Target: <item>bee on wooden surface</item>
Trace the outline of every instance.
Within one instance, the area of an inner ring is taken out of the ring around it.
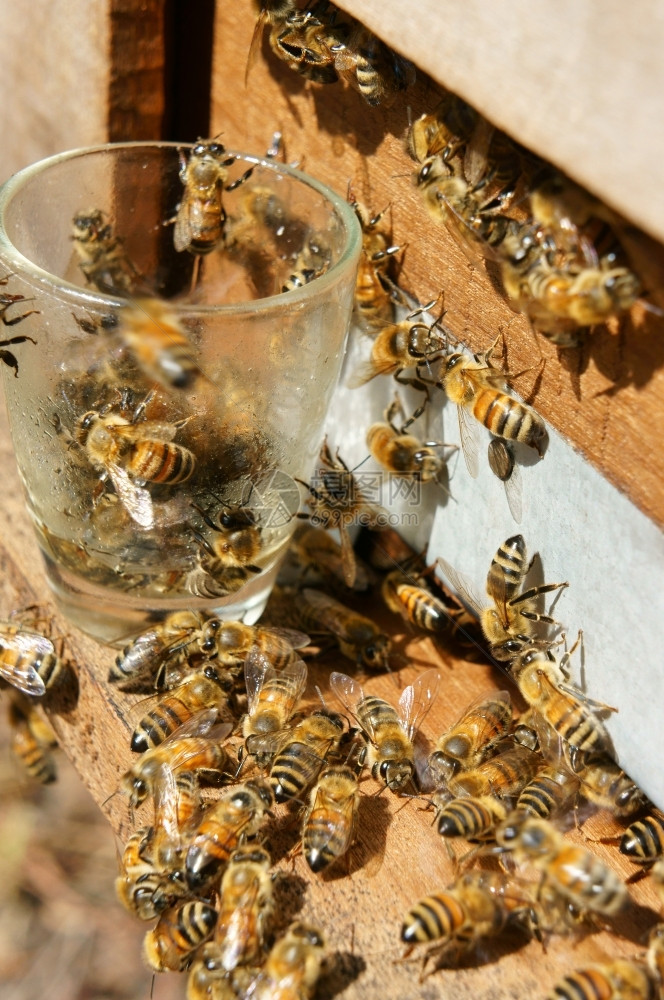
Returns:
[[[553,815],[561,813],[568,802],[579,792],[579,779],[569,769],[551,764],[541,769],[537,774],[522,790],[516,802],[515,812],[530,817],[535,817],[543,819],[550,819]]]
[[[171,971],[182,971],[189,964],[192,953],[212,934],[217,920],[217,910],[205,901],[189,901],[164,911],[160,916],[157,925],[145,935],[143,946],[143,956],[148,966],[157,972]]]
[[[346,853],[353,841],[356,825],[360,797],[357,771],[345,764],[325,766],[311,792],[308,805],[304,813],[302,823],[302,849],[307,864],[314,873],[321,872]]]
[[[268,779],[277,802],[286,802],[300,797],[316,779],[324,764],[328,755],[334,755],[338,749],[344,734],[343,718],[336,713],[323,709],[314,712],[285,732],[250,736],[246,745],[248,753],[260,755],[269,754],[273,756]]]
[[[57,776],[55,759],[52,751],[57,745],[57,738],[47,718],[38,709],[32,700],[25,696],[17,689],[11,694],[8,709],[8,716],[10,728],[10,746],[12,753],[30,778],[44,785],[54,782]]]
[[[404,370],[415,365],[426,364],[438,358],[445,349],[445,341],[433,332],[441,320],[429,325],[415,318],[430,310],[437,300],[433,301],[410,313],[403,321],[382,327],[373,340],[370,359],[349,381],[350,387],[358,387],[381,375],[394,375],[396,381],[402,384],[413,384],[415,388],[424,386],[418,379],[404,378],[401,374]]]
[[[178,611],[166,616],[163,621],[153,626],[136,637],[116,657],[114,665],[109,669],[108,681],[117,684],[121,689],[134,687],[145,682],[158,687],[164,686],[164,680],[170,667],[180,662],[197,643],[207,617],[195,611]]]
[[[221,881],[221,891],[218,917],[213,939],[203,948],[190,973],[190,983],[200,991],[225,977],[239,966],[257,966],[262,962],[267,931],[274,906],[272,888],[273,880],[269,873],[270,857],[266,850],[258,845],[248,845],[233,851]]]
[[[294,536],[290,544],[290,554],[295,556],[298,565],[302,566],[305,574],[310,570],[323,576],[332,585],[346,587],[342,550],[340,544],[324,529],[311,526]],[[351,590],[356,591],[367,591],[372,581],[372,571],[355,556],[355,579]]]
[[[249,169],[236,180],[227,185],[228,169],[238,158],[232,154],[227,155],[224,145],[214,140],[206,142],[199,139],[192,149],[188,159],[179,150],[180,164],[179,177],[185,189],[176,215],[173,238],[175,250],[179,252],[187,250],[193,254],[204,255],[213,251],[223,241],[226,213],[223,204],[223,192],[234,190],[251,176],[253,168]]]
[[[392,475],[408,476],[422,483],[435,482],[446,491],[447,467],[446,461],[439,449],[456,447],[433,441],[424,442],[412,434],[406,433],[406,429],[420,414],[424,408],[424,403],[401,427],[395,426],[394,419],[400,412],[403,417],[403,408],[401,402],[398,398],[387,408],[385,415],[386,422],[375,423],[368,428],[366,442],[371,454],[378,463]]]
[[[554,619],[537,611],[537,603],[539,596],[566,587],[568,583],[544,584],[523,590],[523,585],[532,564],[527,562],[525,541],[520,534],[506,540],[497,552],[491,564],[487,579],[487,593],[493,603],[484,607],[466,580],[441,557],[438,561],[446,576],[462,598],[478,615],[483,633],[495,658],[501,660],[508,660],[535,641],[535,622],[550,626],[558,624]]]
[[[559,980],[545,1000],[656,1000],[659,992],[645,962],[618,959],[609,963],[589,966],[575,971]]]
[[[170,303],[156,298],[138,298],[121,310],[118,316],[117,332],[120,338],[146,376],[166,387],[185,388],[190,387],[201,372],[195,358],[195,348],[183,331],[180,321]]]
[[[197,890],[217,874],[243,840],[258,833],[274,803],[274,799],[271,787],[267,782],[256,779],[234,786],[224,791],[221,796],[205,813],[190,842],[185,859],[185,877],[190,889]]]
[[[422,979],[428,960],[434,956],[437,960],[434,967],[451,957],[454,962],[464,953],[478,946],[482,939],[500,934],[507,926],[519,926],[532,936],[538,924],[536,906],[519,887],[510,883],[502,873],[483,871],[466,873],[445,890],[420,900],[407,914],[401,929],[401,939],[409,945],[430,944],[424,956],[422,966]]]
[[[157,747],[173,734],[177,728],[188,722],[200,711],[208,709],[216,709],[218,713],[228,704],[228,695],[232,689],[232,678],[228,672],[216,670],[213,663],[209,663],[202,669],[197,670],[195,674],[161,698],[147,711],[141,709],[144,713],[134,728],[131,740],[131,749],[138,753]]]
[[[576,645],[558,661],[551,651],[526,645],[511,663],[510,672],[524,700],[536,709],[558,736],[579,754],[601,751],[611,747],[611,740],[605,727],[596,715],[597,711],[617,711],[611,707],[590,698],[569,682],[566,666],[567,661]]]
[[[391,259],[406,247],[397,245],[390,245],[388,234],[378,227],[385,213],[381,212],[373,216],[357,201],[349,186],[348,198],[349,203],[354,210],[362,229],[362,248],[356,281],[354,305],[356,314],[361,323],[370,330],[393,322],[395,302],[401,298],[396,285],[392,281],[388,272]]]
[[[412,123],[407,138],[407,149],[414,160],[423,165],[429,158],[441,155],[445,164],[451,163],[464,148],[476,128],[479,114],[459,96],[447,92],[432,112],[423,115]]]
[[[456,796],[467,795],[478,798],[490,795],[500,799],[512,799],[519,795],[525,785],[535,776],[542,763],[540,755],[522,745],[508,740],[505,748],[497,747],[499,752],[470,769],[461,771],[449,778],[447,784],[449,791]]]
[[[657,810],[642,819],[632,823],[622,836],[619,847],[621,853],[628,857],[632,863],[650,867],[664,857],[664,817]]]
[[[175,881],[171,881],[168,874],[157,864],[152,837],[152,828],[143,827],[133,832],[126,844],[120,860],[120,873],[115,881],[115,890],[118,901],[131,913],[142,920],[150,920],[156,917],[178,896],[182,896],[184,891],[179,891]]]
[[[493,366],[490,359],[497,342],[498,337],[487,351],[474,357],[458,353],[452,353],[443,360],[439,383],[450,399],[457,407],[462,448],[468,471],[474,479],[479,471],[476,421],[484,426],[498,438],[521,442],[536,451],[542,459],[548,438],[545,422],[534,410],[508,392],[508,379],[516,377],[500,371]]]
[[[158,782],[163,778],[165,764],[172,772],[189,771],[217,773],[223,770],[230,757],[220,742],[232,731],[232,724],[224,723],[214,726],[217,715],[216,709],[200,712],[184,725],[177,728],[169,738],[157,746],[144,752],[137,761],[120,779],[120,789],[129,796],[131,808],[135,808],[142,803],[149,794],[153,794]]]
[[[151,420],[131,421],[118,414],[92,410],[81,416],[77,422],[75,438],[82,447],[91,465],[109,477],[121,501],[135,522],[144,527],[153,527],[155,516],[150,493],[137,484],[136,480],[158,485],[172,486],[181,484],[190,479],[196,469],[196,456],[187,448],[172,441],[183,422],[171,423]]]
[[[361,523],[374,527],[386,514],[361,491],[352,472],[337,454],[333,457],[326,439],[322,445],[319,457],[321,468],[310,484],[304,483],[309,493],[308,504],[311,511],[309,518],[312,524],[330,530],[337,529],[339,533],[345,584],[353,588],[356,575],[356,565],[349,529],[351,523]]]
[[[295,72],[316,83],[329,84],[336,82],[338,78],[332,47],[347,37],[348,25],[337,24],[335,13],[329,14],[329,4],[323,0],[309,9],[301,11],[292,0],[255,0],[254,6],[258,9],[258,16],[249,52],[245,77],[245,85],[265,23],[270,26],[269,43],[272,51]]]
[[[0,678],[22,693],[32,696],[43,696],[46,692],[60,685],[66,677],[67,668],[53,641],[24,624],[18,618],[13,620],[0,620]]]
[[[462,838],[474,843],[493,839],[497,826],[505,820],[508,811],[502,801],[490,794],[478,796],[463,796],[445,800],[441,795],[435,795],[433,800],[436,811],[436,821],[438,834],[447,840]]]
[[[394,102],[398,94],[413,84],[415,80],[415,69],[412,63],[398,55],[376,36],[362,25],[357,23],[347,40],[334,43],[329,47],[334,55],[334,66],[338,74],[357,90],[367,103],[372,107],[380,105],[390,107]]]
[[[563,740],[563,756],[580,782],[580,791],[584,798],[598,807],[608,809],[614,816],[625,817],[633,815],[647,803],[646,795],[605,750],[586,755],[568,742]]]
[[[295,650],[309,644],[309,637],[303,632],[293,629],[253,625],[248,625],[240,621],[223,621],[217,618],[212,618],[207,622],[202,631],[200,642],[201,651],[206,655],[229,667],[246,663],[247,659],[257,661],[258,667],[256,683],[260,682],[260,670],[265,661],[274,668],[278,669],[286,667],[297,659]]]
[[[437,785],[445,783],[449,777],[459,771],[468,771],[480,765],[492,752],[495,747],[508,733],[512,718],[511,700],[508,691],[499,691],[486,696],[482,696],[473,702],[464,712],[456,723],[451,727],[437,740],[435,748],[428,758],[428,765]]]
[[[433,594],[426,588],[424,578],[410,573],[400,568],[389,572],[381,584],[381,595],[387,607],[395,613],[399,614],[409,623],[428,632],[440,635],[454,635],[458,627],[457,622],[462,613],[461,608],[448,604]]]
[[[319,630],[329,631],[335,638],[343,655],[357,664],[362,664],[372,671],[387,668],[391,649],[391,639],[371,619],[350,608],[321,591],[309,588],[302,590],[303,605],[299,610],[300,618],[304,626],[314,631]]]
[[[513,823],[510,818],[496,830],[496,839],[499,845],[512,853],[517,862],[530,864],[541,872],[542,885],[581,911],[588,910],[609,916],[618,912],[628,900],[628,893],[624,884],[615,872],[602,863],[597,857],[584,848],[565,841],[564,836],[545,819],[517,817]]]
[[[105,293],[127,295],[132,291],[140,275],[127,255],[121,239],[113,235],[113,228],[102,211],[97,208],[75,213],[72,223],[72,238],[79,261],[79,266],[88,283]]]
[[[317,928],[300,922],[296,922],[291,925],[283,936],[274,943],[263,968],[255,982],[255,989],[251,996],[257,1000],[306,1000],[313,997],[326,957],[326,949],[324,937]]]
[[[396,710],[387,702],[374,695],[366,695],[357,681],[344,673],[332,672],[329,683],[336,696],[359,725],[367,744],[358,759],[361,764],[366,761],[375,780],[380,780],[394,792],[406,786],[414,774],[414,755],[413,740],[416,732],[432,705],[438,690],[440,675],[436,669],[430,669],[419,675],[414,682],[403,690]]]
[[[254,735],[260,736],[281,731],[286,727],[304,690],[307,677],[307,668],[305,662],[296,656],[280,670],[270,664],[266,657],[248,657],[245,663],[245,679],[247,691],[247,713],[243,721],[243,734],[246,739]]]
[[[522,481],[519,467],[515,460],[512,446],[505,439],[493,437],[490,441],[488,447],[488,463],[491,470],[494,474],[504,485],[508,506],[513,518],[517,524],[521,523],[523,511],[522,500]]]

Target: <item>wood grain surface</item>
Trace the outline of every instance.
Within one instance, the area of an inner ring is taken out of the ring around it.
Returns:
[[[267,845],[283,876],[276,886],[281,922],[298,917],[317,923],[325,933],[333,959],[316,995],[319,1000],[343,997],[347,1000],[389,1000],[451,996],[464,1000],[502,1000],[540,997],[562,975],[583,964],[642,953],[647,930],[657,919],[657,897],[646,879],[633,886],[631,906],[602,931],[550,938],[545,946],[514,933],[478,949],[457,968],[442,970],[419,983],[419,962],[403,962],[399,931],[406,912],[419,898],[448,885],[456,877],[454,867],[432,825],[433,814],[424,800],[395,797],[368,777],[363,780],[357,843],[350,852],[348,866],[342,861],[321,877],[311,874],[302,857],[288,858],[300,828],[297,814],[280,805],[268,830]],[[55,612],[44,581],[41,561],[25,509],[3,416],[0,426],[0,461],[3,467],[5,501],[0,509],[0,618],[37,601],[53,613],[53,631],[66,637],[67,653],[76,667],[78,691],[47,700],[47,710],[62,746],[122,843],[132,828],[126,797],[116,793],[120,777],[135,759],[128,746],[138,696],[124,695],[106,684],[106,673],[116,654],[73,629]],[[432,664],[440,670],[442,684],[438,698],[424,724],[418,750],[424,754],[440,732],[453,723],[472,699],[488,691],[509,686],[505,678],[486,662],[462,660],[458,651],[436,650],[431,641],[404,632],[401,620],[382,611],[373,599],[368,605],[395,638],[394,674],[367,678],[364,687],[396,704],[401,688]],[[599,838],[615,836],[622,829],[609,814],[582,815],[583,829],[570,829],[568,836],[593,850],[624,877],[634,870],[613,844],[595,843]],[[306,703],[316,703],[315,683],[326,689],[330,669],[354,673],[351,662],[328,654],[324,662],[311,664]],[[147,806],[134,817],[137,824],[151,822]],[[137,921],[137,937],[146,929]]]
[[[277,128],[284,134],[286,158],[342,193],[351,181],[357,196],[375,212],[389,207],[394,243],[407,244],[399,283],[422,303],[445,291],[446,325],[475,351],[486,349],[502,329],[506,334],[508,371],[519,372],[546,359],[541,379],[532,371],[515,382],[518,390],[575,447],[654,521],[664,524],[664,451],[646,448],[661,420],[664,395],[664,321],[637,304],[624,320],[594,329],[580,349],[559,351],[542,337],[534,335],[525,319],[513,313],[482,263],[471,263],[444,227],[432,221],[411,181],[414,164],[402,146],[410,119],[434,108],[440,88],[425,76],[389,109],[368,107],[358,94],[341,83],[325,86],[308,83],[272,54],[265,36],[245,89],[244,75],[255,19],[250,0],[239,0],[235,5],[218,4],[213,75],[211,133],[221,132],[225,145],[261,154]],[[629,228],[630,250],[652,301],[663,303],[664,250],[647,237]]]

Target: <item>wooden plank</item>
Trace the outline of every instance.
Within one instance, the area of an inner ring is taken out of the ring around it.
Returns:
[[[255,18],[250,0],[241,0],[236,5],[218,5],[212,103],[211,133],[222,132],[225,144],[256,153],[266,149],[275,128],[283,132],[288,160],[299,160],[307,171],[342,192],[351,180],[358,195],[376,211],[390,205],[394,243],[407,243],[400,284],[422,302],[435,297],[441,289],[445,291],[446,325],[474,350],[486,349],[501,329],[507,331],[507,368],[517,372],[536,364],[540,350],[547,362],[530,401],[559,432],[654,521],[664,524],[664,455],[659,449],[644,459],[644,443],[661,422],[664,388],[662,319],[635,306],[624,321],[594,330],[579,350],[559,352],[541,337],[535,339],[526,321],[512,312],[481,264],[471,264],[445,229],[431,220],[410,180],[414,165],[402,148],[410,111],[414,118],[435,106],[439,90],[432,81],[421,75],[418,84],[390,109],[368,107],[358,95],[341,84],[319,86],[306,82],[273,55],[265,37],[245,90],[243,80]],[[646,287],[658,293],[664,284],[664,252],[643,234],[633,233],[633,249],[638,255],[638,270],[647,267]],[[533,389],[533,372],[516,381],[517,389],[528,398]]]
[[[110,10],[110,82],[108,92],[108,141],[121,141],[162,138],[166,98],[165,73],[165,17],[166,5],[160,0],[112,0]]]
[[[658,173],[664,150],[662,131],[649,125],[660,117],[664,75],[660,56],[664,39],[664,25],[660,0],[646,0],[630,11],[620,0],[586,2],[581,6],[573,0],[549,0],[533,5],[526,0],[509,0],[498,5],[488,5],[481,0],[449,0],[443,7],[435,0],[422,0],[407,6],[397,0],[340,0],[338,6],[354,15],[441,84],[464,97],[496,125],[562,169],[651,234],[664,239],[664,194]]]
[[[383,793],[370,777],[363,781],[358,841],[350,856],[350,874],[343,862],[322,878],[312,875],[301,856],[292,861],[287,857],[298,836],[297,814],[280,805],[267,833],[266,845],[283,877],[276,888],[282,924],[296,916],[316,923],[324,931],[333,960],[317,994],[320,999],[367,1000],[433,996],[446,989],[460,1000],[507,1000],[511,997],[537,997],[560,976],[585,963],[641,953],[647,930],[656,920],[657,899],[647,879],[632,888],[633,905],[607,929],[594,934],[550,938],[545,952],[537,940],[526,944],[518,934],[481,949],[458,969],[447,969],[418,985],[418,964],[403,963],[398,930],[407,911],[420,897],[444,887],[455,879],[455,869],[431,824],[433,815],[424,802]],[[66,634],[67,649],[78,670],[78,697],[51,701],[49,713],[63,748],[122,842],[132,828],[126,799],[116,793],[119,778],[135,759],[128,748],[130,727],[127,717],[137,699],[109,688],[104,679],[115,654],[82,635],[53,612],[55,633]],[[451,651],[440,656],[429,641],[404,632],[400,620],[378,611],[381,621],[394,635],[398,673],[367,678],[365,688],[396,703],[402,686],[411,682],[425,666],[437,665],[442,677],[441,692],[424,725],[420,752],[425,754],[436,736],[455,721],[464,707],[476,696],[506,685],[506,679],[485,663],[464,661]],[[6,501],[0,510],[0,617],[35,600],[52,608],[29,521],[23,504],[3,415],[0,425],[0,458],[4,472]],[[582,831],[571,830],[569,837],[581,844],[586,844],[624,877],[633,869],[612,845],[595,843],[600,837],[613,836],[621,829],[610,815],[597,814],[586,820]],[[325,689],[331,668],[353,673],[353,665],[335,655],[311,667],[306,703],[313,706],[317,701],[314,683]],[[151,820],[145,807],[136,814],[137,825]],[[136,923],[137,938],[147,927]]]

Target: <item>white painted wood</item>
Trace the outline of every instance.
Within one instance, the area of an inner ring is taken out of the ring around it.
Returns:
[[[391,523],[419,551],[428,546],[427,563],[441,556],[471,582],[474,594],[484,598],[487,572],[496,550],[508,537],[522,533],[530,555],[540,552],[545,582],[570,582],[555,604],[554,615],[563,625],[571,645],[580,627],[584,633],[583,670],[578,650],[572,660],[572,679],[594,698],[620,710],[606,721],[621,765],[660,807],[664,807],[664,780],[660,763],[664,754],[664,728],[661,717],[664,700],[664,672],[661,667],[664,644],[664,539],[663,532],[549,427],[549,447],[542,462],[531,449],[519,445],[520,471],[523,489],[523,516],[520,524],[515,523],[508,508],[503,485],[490,471],[485,455],[490,433],[479,427],[484,446],[480,450],[481,466],[478,480],[470,479],[460,451],[449,461],[451,500],[434,484],[423,485],[419,507],[413,494],[395,503],[384,479],[377,485],[373,477],[379,466],[369,457],[364,438],[370,422],[382,419],[384,409],[394,396],[395,380],[382,376],[360,389],[348,389],[347,378],[370,352],[369,338],[354,330],[343,376],[328,423],[329,439],[360,478],[360,483],[388,508]],[[425,417],[410,429],[424,439],[460,444],[456,407],[438,390]]]
[[[464,97],[498,126],[570,175],[660,240],[664,237],[664,194],[660,166],[664,159],[664,131],[661,127],[664,86],[664,0],[644,0],[630,5],[618,0],[508,0],[493,4],[482,0],[417,0],[409,5],[400,0],[339,0],[338,5],[353,14],[393,47],[444,86]]]

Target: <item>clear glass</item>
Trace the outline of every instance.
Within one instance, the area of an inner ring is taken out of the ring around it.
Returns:
[[[191,147],[131,143],[71,151],[34,164],[7,181],[0,193],[0,314],[4,320],[0,358],[15,454],[50,585],[63,612],[80,628],[105,642],[120,643],[166,614],[186,607],[255,622],[266,602],[300,502],[298,479],[308,480],[315,463],[330,398],[339,376],[351,314],[361,236],[355,215],[344,200],[318,182],[287,166],[239,153],[223,169],[224,240],[205,256],[174,248],[191,234],[182,176]]]

